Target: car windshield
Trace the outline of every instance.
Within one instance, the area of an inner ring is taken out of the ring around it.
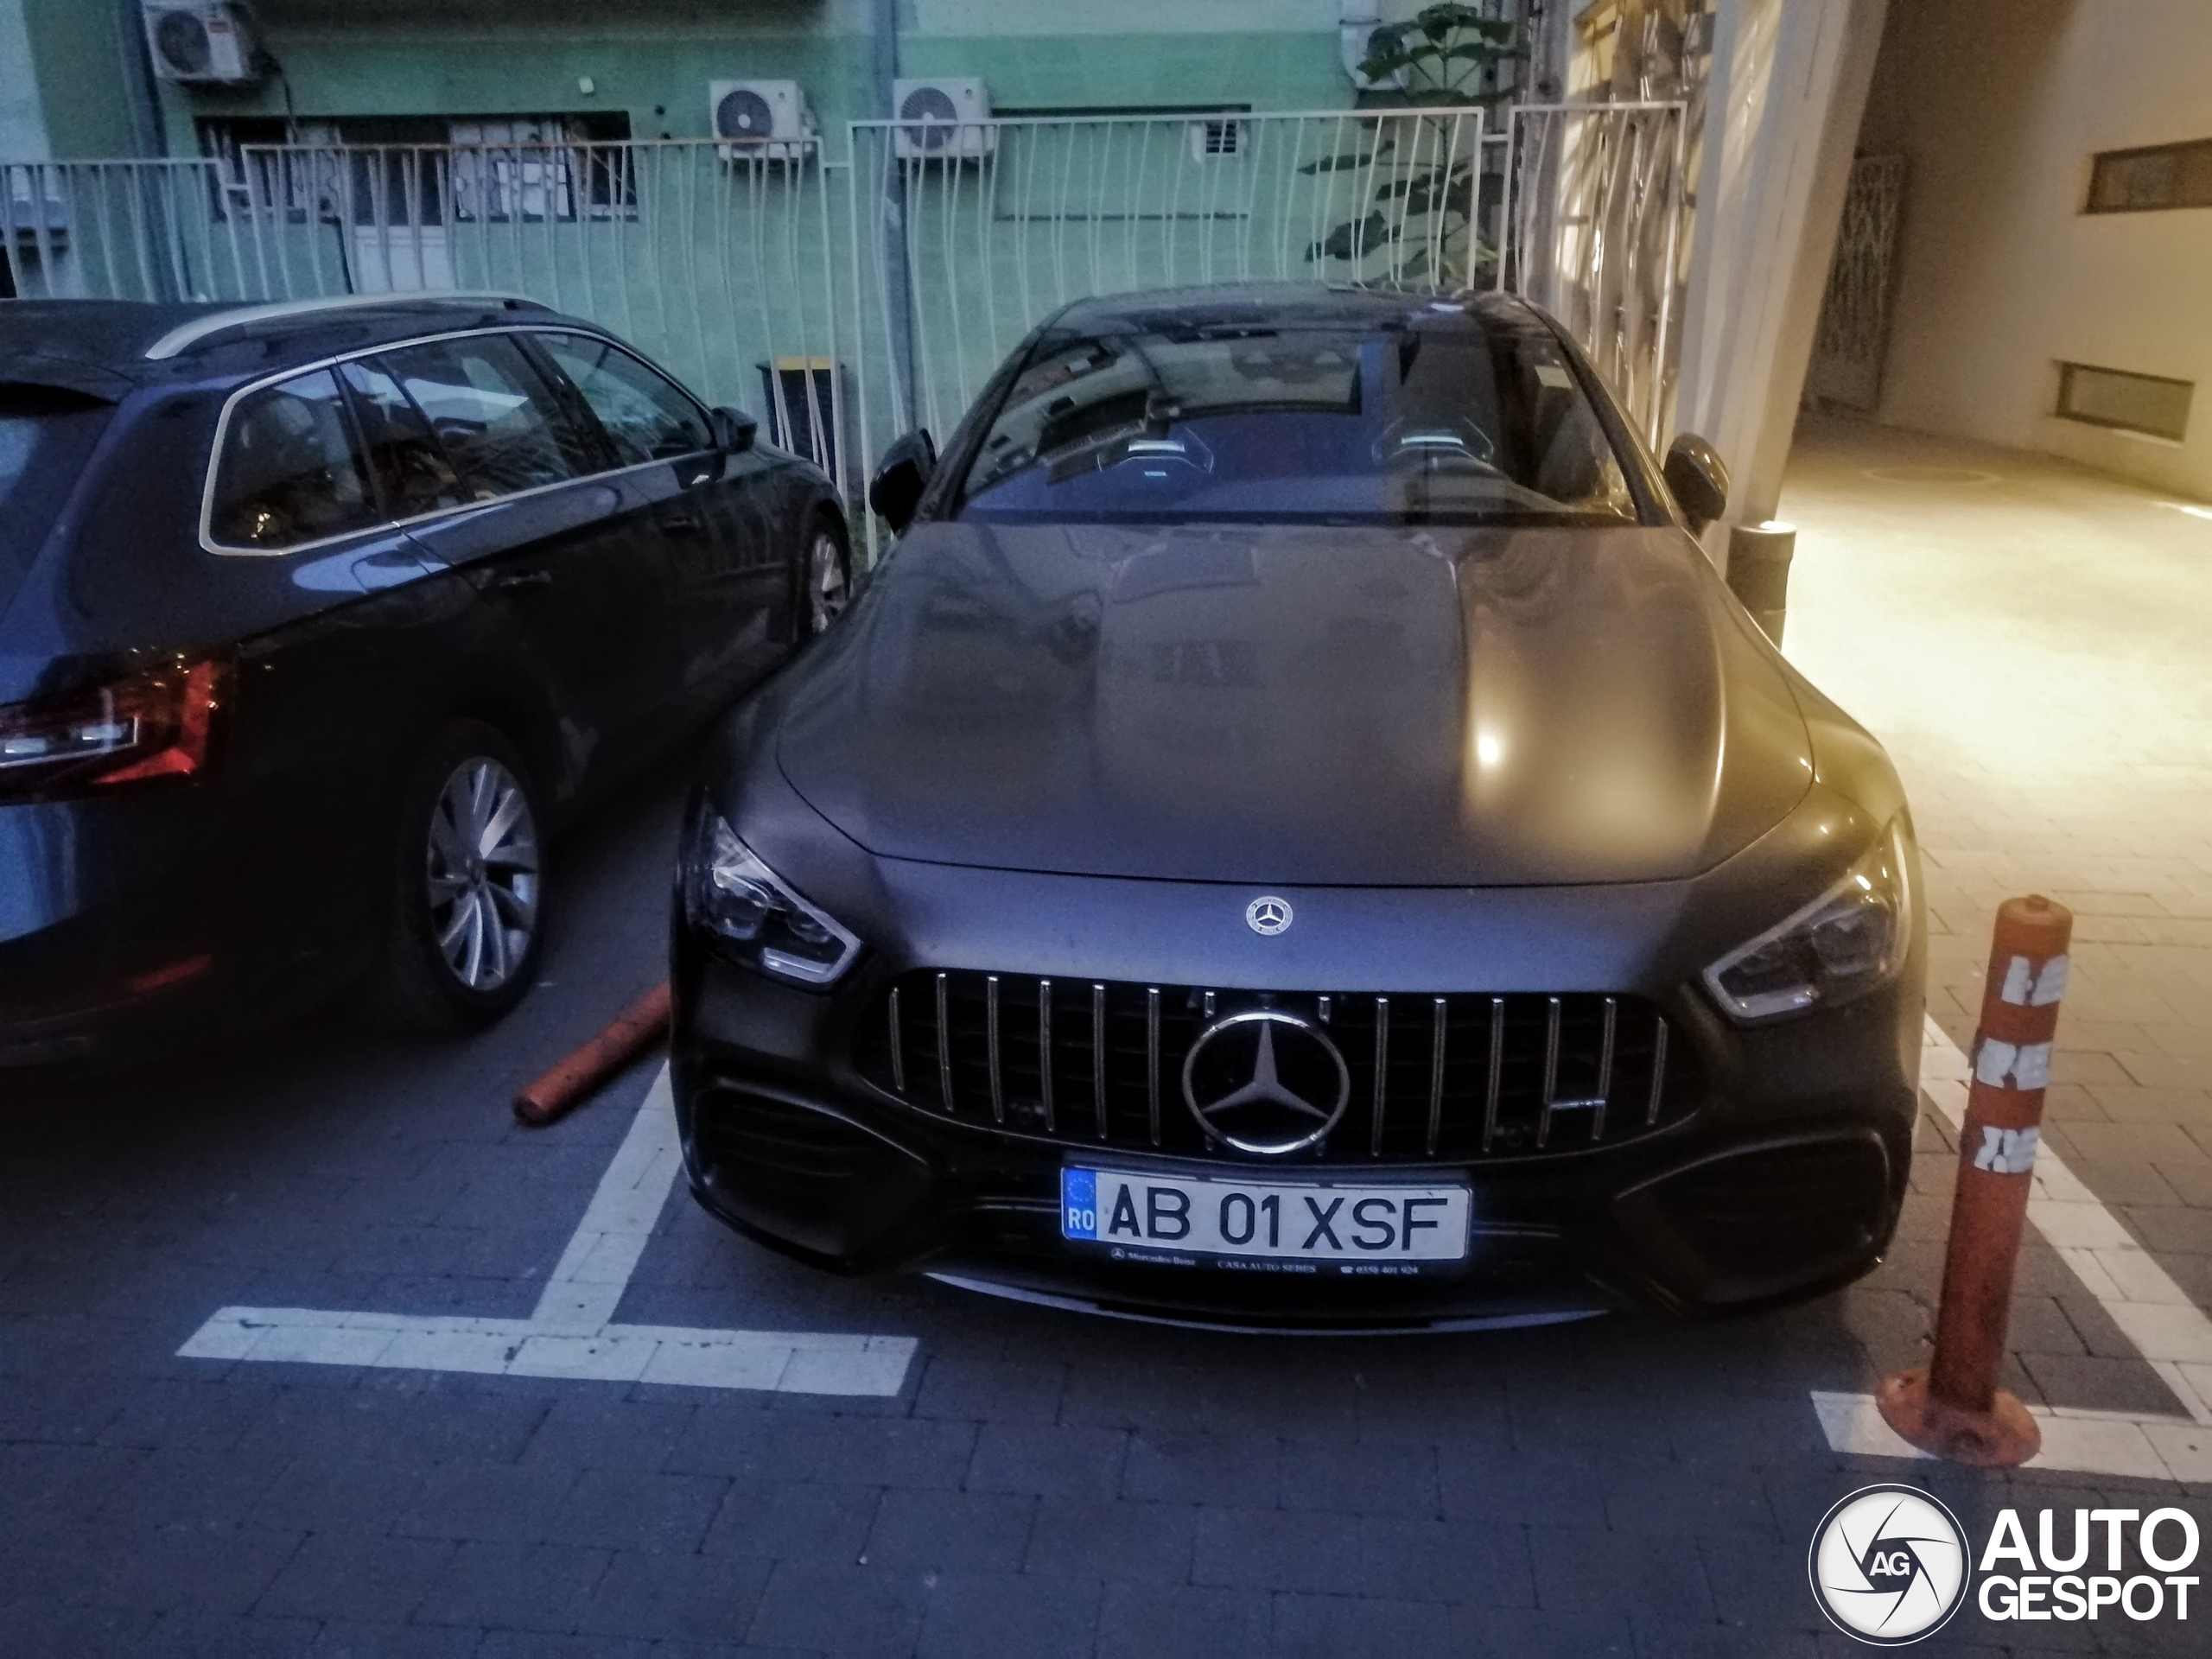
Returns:
[[[1484,524],[1637,523],[1639,512],[1620,459],[1563,347],[1551,334],[1526,327],[1492,327],[1455,305],[1359,326],[1160,321],[1047,337],[1034,346],[1008,391],[964,477],[958,516],[982,521],[1132,523],[1214,521]]]
[[[0,610],[12,600],[40,546],[113,412],[110,404],[72,391],[18,385],[0,386]]]

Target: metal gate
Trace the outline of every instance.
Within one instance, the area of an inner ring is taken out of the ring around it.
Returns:
[[[837,157],[817,139],[744,146],[709,140],[244,148],[221,160],[0,164],[0,256],[16,295],[249,301],[443,289],[517,293],[601,321],[665,362],[713,400],[761,410],[776,439],[823,463],[857,504],[873,459],[910,423],[945,433],[1004,353],[1051,309],[1081,295],[1243,280],[1324,281],[1440,291],[1481,286],[1529,294],[1560,316],[1656,442],[1669,404],[1677,273],[1686,247],[1681,105],[1517,106],[1494,124],[1480,109],[998,119],[976,124],[855,122]]]
[[[1853,162],[1808,374],[1806,394],[1809,397],[1866,411],[1877,407],[1887,340],[1893,268],[1906,179],[1905,156],[1861,156]]]

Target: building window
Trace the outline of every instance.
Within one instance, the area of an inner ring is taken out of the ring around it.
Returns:
[[[1192,124],[1191,133],[1192,150],[1197,159],[1238,155],[1242,149],[1243,124],[1230,119],[1206,119]]]
[[[2064,418],[2180,442],[2185,435],[2194,385],[2190,382],[2071,363],[2062,363],[2056,414]]]
[[[2101,153],[2094,157],[2087,212],[2093,213],[2121,213],[2212,207],[2212,138],[2197,141]]]
[[[304,120],[257,117],[205,120],[200,124],[203,152],[225,162],[228,199],[241,210],[283,213],[296,223],[313,216],[363,224],[503,223],[637,216],[626,112],[582,114],[493,118],[372,116]]]

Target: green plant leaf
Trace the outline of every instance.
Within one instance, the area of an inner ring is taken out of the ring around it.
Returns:
[[[1529,54],[1524,48],[1497,45],[1482,41],[1460,42],[1443,49],[1440,56],[1445,60],[1462,60],[1482,66],[1525,59]]]
[[[1510,35],[1514,25],[1491,18],[1482,9],[1462,3],[1438,3],[1423,8],[1412,21],[1412,24],[1433,39],[1440,39],[1456,29],[1483,33],[1503,28]]]
[[[1382,80],[1411,66],[1416,61],[1415,54],[1402,50],[1373,53],[1359,65],[1359,73],[1369,80]]]
[[[1341,153],[1335,156],[1319,158],[1299,168],[1300,174],[1308,175],[1323,173],[1356,170],[1373,165],[1384,164],[1395,150],[1395,139],[1385,139],[1373,149]]]
[[[1321,241],[1310,245],[1307,259],[1324,257],[1351,261],[1395,238],[1386,217],[1379,213],[1371,213],[1363,219],[1338,225]]]

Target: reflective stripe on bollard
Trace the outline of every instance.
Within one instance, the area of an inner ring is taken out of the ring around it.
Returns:
[[[1931,1365],[1896,1373],[1881,1382],[1876,1398],[1884,1420],[1903,1438],[1922,1450],[1954,1461],[1991,1467],[2023,1463],[2040,1448],[2040,1432],[2021,1402],[1996,1386],[2005,1344],[2016,1264],[2026,1213],[2057,1016],[2068,976],[2071,912],[2039,896],[2006,900],[1999,908],[1978,1033],[1969,1057],[1972,1071]]]

